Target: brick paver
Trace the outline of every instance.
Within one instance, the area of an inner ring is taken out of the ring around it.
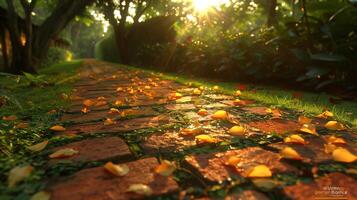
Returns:
[[[169,80],[163,80],[159,74],[127,69],[103,62],[87,60],[80,73],[80,78],[74,85],[71,107],[62,115],[60,122],[64,123],[65,131],[56,133],[54,137],[71,136],[65,144],[52,147],[47,153],[62,149],[72,149],[79,152],[75,155],[49,160],[49,166],[67,170],[63,164],[71,163],[65,177],[49,177],[46,181],[47,185],[45,190],[50,192],[53,200],[76,199],[144,199],[148,197],[127,191],[132,184],[142,184],[152,190],[149,198],[168,199],[249,199],[264,200],[272,198],[277,199],[316,199],[316,197],[337,198],[325,195],[326,188],[348,192],[341,199],[357,199],[356,186],[356,164],[335,162],[330,152],[326,152],[326,146],[329,142],[328,137],[332,135],[343,138],[347,144],[335,144],[336,148],[345,148],[353,154],[357,155],[356,134],[349,130],[343,131],[330,131],[323,127],[329,119],[313,118],[312,122],[321,134],[317,136],[299,131],[302,126],[297,119],[301,112],[281,112],[277,109],[272,110],[269,105],[263,105],[258,102],[222,93],[214,89],[188,86]],[[264,165],[271,171],[272,176],[261,180],[262,186],[257,185],[253,178],[249,177],[252,168]],[[129,166],[129,173],[123,176],[115,176],[106,171],[103,166],[108,161]],[[302,157],[298,160],[283,159],[279,152],[287,147],[291,147]],[[305,139],[305,143],[284,143],[283,138],[292,134],[298,134]],[[218,110],[224,110],[229,113],[228,118],[214,119],[210,116]],[[85,114],[83,102],[89,99],[106,101],[96,105],[88,106]],[[232,126],[241,126],[245,129],[241,134],[233,135],[228,132]],[[191,134],[181,132],[189,127],[201,129]],[[169,170],[169,176],[159,175],[160,170]],[[197,112],[203,108],[207,110],[207,115]],[[71,137],[77,135],[81,138],[71,141]],[[85,163],[91,165],[79,165],[75,168],[76,163]],[[169,160],[175,163],[169,165],[164,160]],[[276,183],[276,187],[269,187],[271,182]],[[167,164],[158,168],[160,162]]]

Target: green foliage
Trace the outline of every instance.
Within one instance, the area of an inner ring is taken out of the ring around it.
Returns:
[[[49,66],[59,62],[66,61],[70,61],[72,58],[72,53],[69,51],[65,49],[56,47],[51,47],[48,52],[47,55],[46,60],[45,60],[43,65],[41,66]]]
[[[113,34],[110,34],[109,36],[105,38],[98,42],[95,46],[95,58],[106,61],[115,62],[120,62],[119,52],[116,45],[115,39]]]

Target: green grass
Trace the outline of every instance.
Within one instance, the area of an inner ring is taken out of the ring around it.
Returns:
[[[48,128],[55,124],[63,109],[68,106],[68,96],[70,95],[72,87],[70,83],[76,78],[76,72],[83,62],[79,60],[75,61],[59,63],[39,70],[39,74],[27,77],[25,76],[0,75],[0,97],[6,98],[6,104],[0,108],[0,192],[1,190],[0,199],[27,199],[36,191],[41,190],[42,184],[32,184],[44,174],[44,155],[31,153],[26,147],[42,141],[46,139],[52,141],[52,133],[48,131]],[[34,173],[25,181],[14,188],[7,188],[7,175],[10,169],[17,165],[30,164],[35,167]],[[28,128],[22,129],[14,128],[18,122],[25,122],[29,124]],[[8,121],[2,120],[2,116],[9,116],[14,114],[18,119],[14,121]],[[48,113],[53,109],[57,111],[56,113]]]
[[[291,90],[284,90],[277,88],[266,86],[258,86],[246,84],[248,90],[242,92],[242,98],[247,99],[254,100],[260,103],[275,107],[295,110],[300,111],[309,116],[314,116],[321,113],[326,109],[334,113],[334,118],[339,121],[346,123],[353,128],[357,128],[357,102],[347,101],[342,102],[339,104],[332,104],[329,100],[330,95],[322,93],[303,92]],[[216,85],[219,86],[221,92],[228,94],[234,94],[237,89],[237,83],[229,82],[217,82],[201,78],[194,78],[183,75],[181,75],[170,73],[166,73],[161,76],[165,79],[173,80],[174,81],[185,84],[191,84],[194,86],[212,87]],[[303,93],[302,99],[294,99],[291,95],[295,92],[299,92]],[[160,72],[144,69],[146,72],[160,74]],[[130,69],[142,69],[137,67],[127,67]]]

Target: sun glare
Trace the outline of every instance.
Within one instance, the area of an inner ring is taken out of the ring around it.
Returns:
[[[223,1],[225,0],[193,0],[192,3],[196,11],[200,12],[204,12],[208,10],[209,8],[218,6],[219,5],[225,2]]]

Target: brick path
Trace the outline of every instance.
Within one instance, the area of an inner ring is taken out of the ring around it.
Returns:
[[[66,131],[57,133],[61,136],[83,136],[74,141],[54,148],[53,151],[68,148],[76,149],[79,153],[65,158],[50,159],[50,165],[83,164],[78,170],[58,179],[50,179],[46,190],[50,192],[52,200],[75,199],[138,199],[150,197],[164,199],[316,199],[330,198],[341,199],[357,199],[356,163],[341,163],[333,161],[331,155],[325,152],[329,135],[335,135],[344,139],[348,142],[342,146],[357,155],[356,135],[347,131],[330,131],[323,127],[327,120],[313,119],[312,123],[316,125],[319,136],[300,132],[301,125],[296,119],[302,113],[280,109],[278,117],[268,111],[268,106],[244,99],[239,103],[233,101],[237,97],[220,94],[216,90],[207,88],[200,90],[188,85],[183,85],[167,80],[161,79],[159,75],[130,70],[99,61],[85,61],[80,80],[75,83],[72,104],[69,110],[60,119],[65,125]],[[128,165],[129,173],[123,176],[115,176],[104,169],[104,164],[109,161],[121,165]],[[175,172],[167,177],[159,174],[154,171],[164,159],[175,162]],[[251,178],[250,173],[257,165],[263,165],[269,168],[273,176],[262,178]],[[282,159],[279,153],[284,147],[292,147],[303,157],[299,160]],[[152,189],[150,195],[127,191],[134,184],[142,184]],[[293,134],[298,134],[305,139],[306,144],[284,143],[283,138]],[[229,129],[236,125],[244,126],[246,132],[238,136],[229,135]],[[218,110],[224,110],[229,113],[229,120],[218,120],[211,116]],[[206,115],[199,115],[198,111],[204,107],[207,111]],[[207,139],[201,139],[194,137],[203,134]],[[348,192],[339,196],[331,192]]]

